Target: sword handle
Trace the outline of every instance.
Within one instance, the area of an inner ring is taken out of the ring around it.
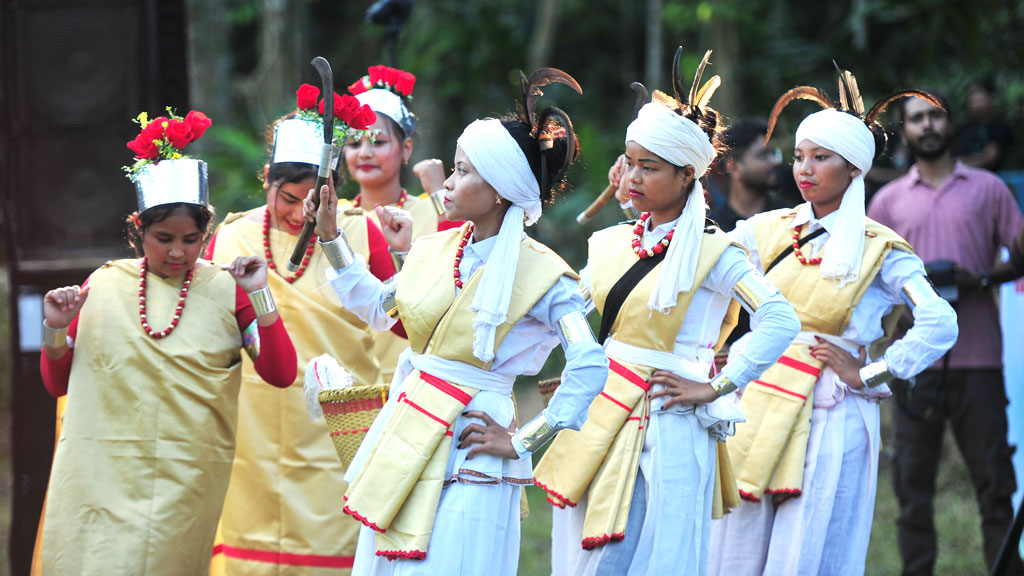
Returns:
[[[305,255],[307,246],[315,231],[315,223],[306,221],[287,264],[288,271],[293,273],[297,271],[300,266]],[[318,176],[314,190],[313,199],[315,208],[319,208],[320,202],[320,191],[323,186],[327,184],[327,177]]]

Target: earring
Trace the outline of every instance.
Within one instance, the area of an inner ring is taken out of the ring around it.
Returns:
[[[502,202],[501,201],[501,197],[499,196],[495,198],[495,204],[496,206],[500,206]]]

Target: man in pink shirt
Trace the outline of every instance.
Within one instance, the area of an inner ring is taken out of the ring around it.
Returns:
[[[946,261],[959,325],[960,338],[946,359],[918,376],[910,398],[900,398],[895,427],[894,487],[900,503],[899,546],[905,575],[932,574],[936,556],[936,537],[933,520],[933,498],[945,423],[947,419],[971,473],[981,514],[986,563],[992,565],[1013,515],[1010,499],[1016,484],[1007,441],[1006,396],[1002,375],[1000,325],[988,275],[1002,246],[1011,245],[1024,224],[1021,211],[1007,186],[991,172],[965,166],[951,158],[953,128],[949,114],[919,98],[907,98],[901,105],[901,134],[915,156],[916,164],[903,176],[882,188],[872,200],[867,215],[904,236],[926,265]],[[1018,558],[1006,574],[1024,574]],[[942,291],[940,277],[931,277]]]

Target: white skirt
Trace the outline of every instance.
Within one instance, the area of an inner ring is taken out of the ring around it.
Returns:
[[[879,403],[851,392],[832,408],[814,408],[804,470],[802,496],[789,499],[775,507],[770,496],[757,503],[746,502],[723,518],[712,522],[709,574],[723,576],[754,575],[863,575],[873,516],[878,470],[880,427]]]
[[[612,542],[592,550],[583,550],[581,544],[583,523],[586,511],[586,498],[573,508],[554,509],[552,529],[552,574],[556,576],[631,575],[704,574],[707,561],[717,448],[716,441],[690,409],[684,412],[674,407],[667,412],[653,411],[640,460],[640,470],[624,537],[621,542]]]

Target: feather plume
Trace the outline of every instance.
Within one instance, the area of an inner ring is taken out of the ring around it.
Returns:
[[[523,94],[525,121],[532,129],[536,129],[536,117],[535,110],[537,99],[544,94],[540,88],[554,82],[565,84],[582,96],[582,89],[576,80],[571,76],[563,71],[553,68],[541,68],[536,70],[526,79],[521,72],[521,84],[523,84]]]
[[[709,59],[712,53],[712,50],[707,50],[696,71],[693,83],[690,90],[687,102],[686,103],[692,108],[696,107],[699,108],[696,104],[698,100],[698,89],[703,72],[709,61]]]
[[[674,57],[672,69],[672,84],[678,104],[672,108],[684,106],[687,102],[683,96],[686,92],[681,82],[681,79],[679,73],[679,68],[682,52],[682,46],[679,46]]]
[[[679,110],[680,102],[676,99],[666,93],[659,90],[655,90],[652,95],[652,102],[660,104],[674,110]]]
[[[879,116],[891,102],[902,98],[911,97],[917,97],[925,100],[934,106],[948,112],[940,101],[931,95],[921,90],[915,89],[907,89],[889,94],[881,99],[873,105],[863,120],[869,125],[873,124]]]
[[[783,94],[774,105],[769,117],[767,134],[764,140],[766,144],[770,139],[777,120],[782,110],[790,103],[795,100],[800,99],[810,100],[816,102],[824,109],[836,108],[834,104],[824,92],[817,88],[806,86],[800,86],[792,89]]]
[[[840,109],[853,112],[863,118],[865,109],[863,99],[860,93],[856,79],[850,71],[839,68],[836,62],[833,60],[838,76],[840,103]]]
[[[691,102],[692,106],[703,112],[709,103],[711,98],[722,82],[719,76],[715,75],[705,83],[695,95],[695,99]]]

